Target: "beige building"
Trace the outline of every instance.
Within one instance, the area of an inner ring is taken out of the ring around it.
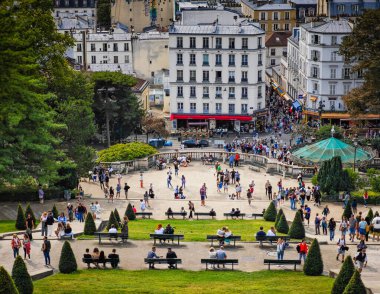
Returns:
[[[150,109],[149,96],[149,82],[145,80],[138,78],[136,78],[137,83],[136,84],[132,89],[134,94],[136,95],[141,102],[144,110],[146,110],[146,111]]]
[[[157,15],[155,25],[159,28],[165,31],[170,24],[170,20],[174,18],[174,10],[175,0],[148,0],[150,1],[142,0],[115,0],[111,10],[111,14],[112,22],[115,23],[119,22],[131,28],[133,25],[134,32],[143,32],[144,28],[152,26],[151,14],[150,12],[153,5],[155,6]]]

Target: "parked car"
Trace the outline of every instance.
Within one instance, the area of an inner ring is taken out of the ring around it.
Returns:
[[[149,141],[149,145],[150,145],[156,148],[160,148],[164,146],[165,146],[166,140],[162,139],[150,139]]]
[[[186,140],[181,143],[187,148],[202,147],[207,147],[209,146],[209,142],[206,140],[205,139],[199,140],[189,139],[191,140]]]

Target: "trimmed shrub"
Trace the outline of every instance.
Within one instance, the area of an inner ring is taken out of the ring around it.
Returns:
[[[120,216],[117,209],[115,207],[114,211],[114,215],[118,223],[122,222],[121,221]]]
[[[77,270],[77,264],[74,253],[73,252],[70,243],[67,241],[64,242],[62,249],[59,264],[59,271],[62,273],[66,274],[71,273]]]
[[[351,278],[354,273],[355,269],[353,261],[350,255],[348,255],[345,259],[340,271],[336,279],[335,279],[333,287],[331,293],[334,294],[340,294],[344,292],[345,288],[349,282]]]
[[[348,219],[350,218],[353,213],[352,210],[351,206],[351,202],[349,201],[344,210],[342,216],[342,220],[344,216],[345,217]]]
[[[98,157],[97,162],[104,162],[125,161],[132,160],[138,158],[143,158],[150,155],[157,153],[157,150],[153,147],[147,144],[139,142],[132,142],[134,143],[121,144],[117,144],[105,149],[98,152]]]
[[[280,220],[281,216],[282,214],[283,216],[283,211],[281,207],[277,213],[275,221],[275,227],[277,230],[277,226]]]
[[[129,220],[135,220],[136,218],[136,216],[133,210],[131,203],[129,203],[125,212],[125,216],[127,216]]]
[[[96,226],[93,217],[91,213],[88,213],[85,220],[84,230],[84,234],[87,235],[94,235],[94,234],[96,231]]]
[[[27,218],[28,214],[30,214],[32,219],[33,219],[34,224],[36,225],[36,218],[32,209],[30,203],[28,203],[26,208],[25,211],[25,219]]]
[[[110,229],[113,224],[117,230],[119,227],[119,225],[116,219],[113,211],[111,211],[108,222],[107,226],[107,230],[109,230]]]
[[[306,260],[304,264],[304,266],[303,270],[305,274],[305,275],[312,276],[318,276],[322,274],[323,272],[323,262],[320,250],[319,244],[317,239],[314,239],[309,249]]]
[[[293,239],[303,239],[305,236],[305,229],[302,220],[301,215],[299,211],[297,211],[292,224],[289,230],[289,237]]]
[[[276,219],[277,212],[273,200],[269,205],[264,214],[264,219],[267,221],[275,221]]]
[[[372,208],[370,208],[367,214],[366,218],[369,218],[370,221],[372,222],[372,221],[374,217],[374,216]]]
[[[17,214],[16,223],[15,225],[16,229],[21,230],[25,230],[26,228],[26,224],[25,215],[21,205],[20,203],[18,206]]]
[[[57,209],[55,203],[52,209],[52,212],[55,219],[58,218],[59,214],[58,210]]]
[[[31,278],[28,272],[25,264],[21,256],[17,256],[14,262],[12,270],[12,277],[16,287],[18,289],[19,293],[26,294],[32,294],[33,292],[33,283]]]
[[[366,289],[362,281],[360,274],[356,269],[345,289],[343,293],[344,294],[366,294]]]
[[[289,227],[286,219],[285,214],[282,214],[276,228],[278,232],[286,234],[288,234],[289,230]]]
[[[0,289],[1,293],[8,294],[19,294],[19,292],[16,287],[13,280],[6,270],[5,271],[4,267],[0,266]]]

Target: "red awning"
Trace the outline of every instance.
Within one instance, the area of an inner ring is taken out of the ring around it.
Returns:
[[[251,121],[253,117],[246,115],[247,116],[229,115],[203,115],[193,114],[195,115],[189,114],[171,114],[170,119],[170,120],[177,119],[185,119],[189,120],[196,119],[205,119],[210,120],[208,119],[221,120],[232,120],[247,121]]]

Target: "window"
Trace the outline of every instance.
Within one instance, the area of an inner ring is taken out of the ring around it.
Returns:
[[[190,81],[191,81],[195,82],[196,80],[196,71],[194,70],[190,70]]]
[[[129,55],[126,55],[125,58],[125,63],[129,63],[130,62],[129,57]]]
[[[258,37],[258,47],[259,49],[262,48],[262,37]]]
[[[235,99],[235,87],[229,87],[229,98],[231,99]]]
[[[362,69],[359,69],[357,72],[357,78],[363,78],[363,73]]]
[[[312,35],[312,43],[315,44],[319,44],[320,40],[319,35]]]
[[[248,49],[248,38],[242,38],[242,49]]]
[[[279,25],[277,24],[273,24],[273,29],[274,31],[279,30]]]
[[[248,82],[248,72],[246,71],[242,71],[241,74],[241,82]]]
[[[243,56],[242,54],[242,64],[240,65],[244,66],[248,66],[248,55],[244,54]]]
[[[183,97],[183,87],[182,86],[178,86],[177,89],[177,97]]]
[[[241,114],[247,114],[248,112],[248,105],[246,104],[241,104]]]
[[[331,61],[336,61],[337,59],[337,52],[331,52]]]
[[[235,82],[235,71],[229,71],[229,80],[227,81],[231,82]]]
[[[318,92],[318,83],[313,83],[313,92],[316,92],[314,93]]]
[[[96,56],[91,56],[91,62],[92,64],[96,64]]]
[[[345,5],[343,4],[339,4],[341,5],[337,5],[338,12],[340,13],[344,13],[345,9]]]
[[[257,102],[257,109],[260,110],[261,109],[261,105],[262,105],[260,101],[258,104]]]
[[[335,79],[336,77],[336,68],[331,68],[330,71],[330,77],[331,79]]]
[[[346,79],[350,79],[350,69],[348,68],[344,68],[343,71],[343,78]]]
[[[344,95],[348,94],[350,90],[350,86],[352,85],[348,84],[343,84],[343,90],[344,94],[343,92]]]
[[[222,103],[216,103],[215,106],[216,113],[218,114],[222,113]]]
[[[208,66],[209,64],[209,54],[203,54],[203,66]]]
[[[262,98],[262,86],[258,86],[258,98]]]
[[[286,11],[285,14],[285,20],[289,20],[290,18],[290,12]]]
[[[278,20],[279,19],[278,14],[278,12],[273,12],[273,20]]]
[[[82,64],[82,56],[77,56],[77,60],[78,64]]]
[[[177,53],[177,65],[183,65],[183,54],[181,53]]]
[[[177,70],[177,81],[183,81],[183,71],[181,70]]]
[[[266,31],[266,24],[262,23],[261,22],[260,26],[262,30]]]
[[[276,64],[276,60],[275,59],[271,59],[271,66],[275,66]]]
[[[216,71],[215,74],[215,82],[222,82],[222,71]]]
[[[177,109],[178,113],[183,113],[183,104],[184,103],[180,102],[178,103],[177,104]]]
[[[222,38],[218,37],[216,39],[216,49],[221,49],[222,47]]]
[[[82,50],[82,44],[78,43],[80,44],[77,44],[77,52],[81,52]]]
[[[90,47],[91,45],[91,50],[92,52],[96,51],[96,47],[95,44],[91,44]]]
[[[335,109],[335,100],[329,100],[330,104],[330,110],[334,111]]]
[[[107,43],[103,43],[103,51],[106,52],[107,50]]]
[[[183,48],[183,37],[177,37],[177,48]]]
[[[209,71],[203,71],[203,82],[209,82]]]
[[[271,48],[270,54],[271,56],[275,56],[276,55],[276,51],[275,48]]]
[[[313,78],[318,78],[318,73],[319,69],[316,67],[312,67],[311,69],[311,73]]]
[[[117,52],[118,50],[118,43],[113,43],[113,51]]]
[[[190,48],[196,48],[196,38],[194,37],[190,37]]]
[[[337,36],[331,36],[331,45],[337,45]]]
[[[260,15],[260,20],[266,20],[266,13],[265,12],[261,12]]]
[[[235,66],[235,55],[231,54],[229,54],[229,66]]]
[[[258,82],[262,82],[262,71],[260,71],[262,70],[258,71]]]
[[[319,61],[320,59],[320,52],[316,50],[311,50],[311,59],[314,61]]]
[[[262,64],[262,55],[260,52],[258,55],[258,65],[261,66]]]
[[[287,22],[285,25],[284,23],[284,29],[285,31],[289,31],[290,30],[290,26]]]
[[[129,51],[129,43],[124,43],[124,51]]]
[[[354,4],[353,6],[352,4],[352,11],[356,14],[360,13],[359,12],[359,5],[358,4]]]
[[[330,84],[329,87],[329,94],[331,95],[335,95],[336,93],[336,85],[334,84]]]
[[[218,86],[216,88],[216,96],[214,97],[218,98],[222,98],[222,87]]]
[[[195,98],[196,96],[196,87],[194,86],[190,86],[190,98]]]
[[[190,103],[190,113],[196,113],[196,103]]]
[[[196,65],[196,55],[194,54],[190,54],[190,65]]]
[[[229,104],[228,107],[228,113],[231,114],[235,114],[235,104]]]
[[[203,87],[203,98],[209,98],[209,87]]]
[[[235,49],[235,38],[229,38],[229,49]]]
[[[117,64],[119,60],[118,61],[118,56],[114,56],[114,63]]]
[[[204,49],[208,49],[209,47],[209,38],[207,37],[203,37],[203,47]]]
[[[243,99],[247,99],[248,97],[248,88],[246,87],[242,87],[241,90],[241,98]]]
[[[209,103],[203,103],[203,113],[208,114],[209,112]]]
[[[217,66],[221,66],[222,64],[222,55],[220,54],[216,54],[215,57],[215,65]]]

